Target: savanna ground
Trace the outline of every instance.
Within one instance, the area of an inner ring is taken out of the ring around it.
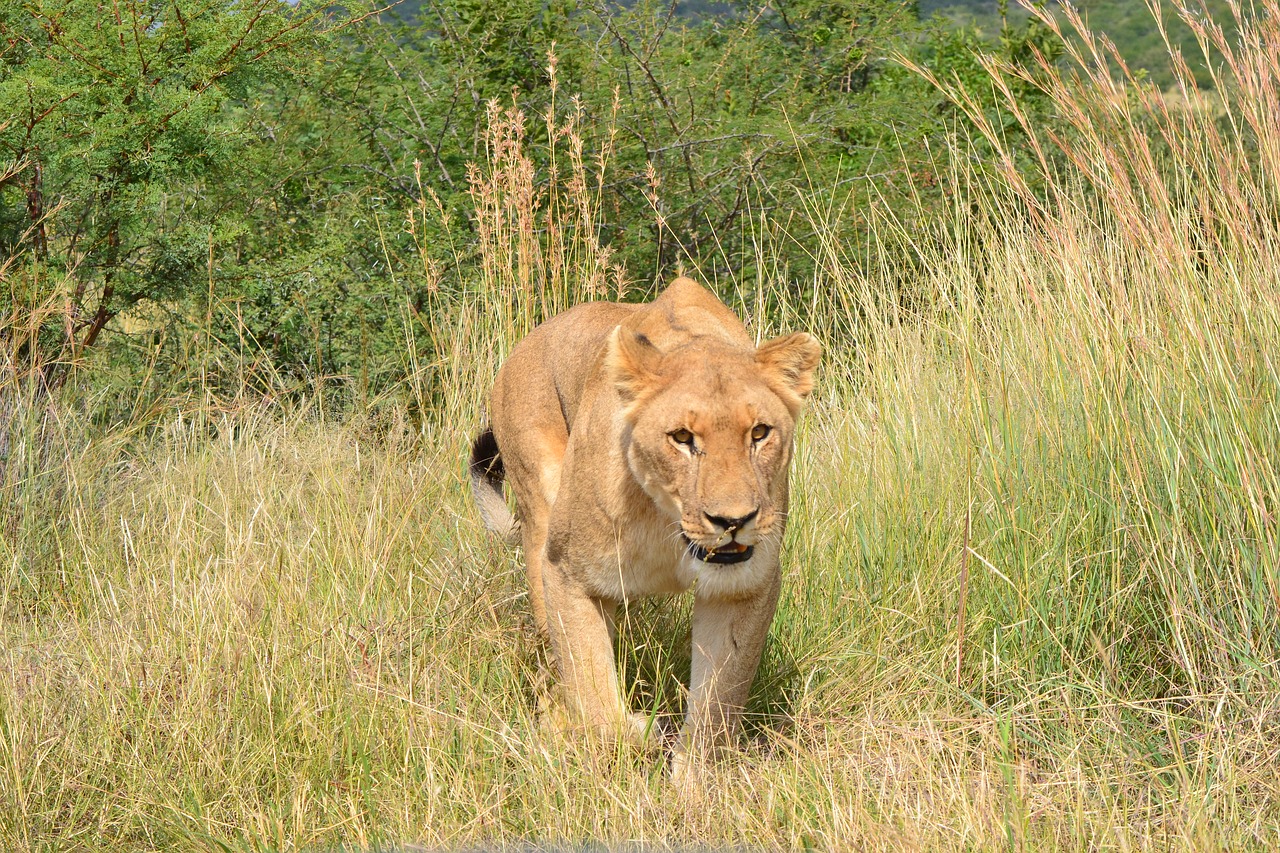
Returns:
[[[899,266],[870,266],[828,243],[803,294],[771,285],[767,227],[759,232],[758,281],[712,281],[760,335],[807,328],[829,344],[818,387],[799,438],[782,597],[740,748],[696,797],[672,790],[661,754],[597,748],[546,733],[538,723],[547,665],[527,612],[520,558],[484,535],[470,507],[462,466],[492,372],[538,308],[617,291],[598,245],[569,237],[577,211],[527,208],[536,181],[514,145],[489,167],[492,226],[473,289],[429,307],[444,358],[417,364],[397,397],[335,418],[322,381],[308,394],[277,395],[246,365],[240,389],[200,389],[107,425],[93,420],[94,399],[45,394],[15,359],[7,367],[0,589],[0,847],[7,849],[447,849],[597,842],[609,848],[1022,849],[1273,849],[1280,845],[1280,466],[1280,354],[1280,32],[1272,5],[1248,40],[1220,46],[1228,59],[1212,103],[1180,102],[1126,77],[1043,70],[1042,85],[1074,130],[1070,138],[1031,134],[1023,152],[1004,151],[1000,128],[954,146],[989,145],[996,169],[945,175],[958,189],[950,225],[925,234],[870,209],[873,233],[914,248]],[[620,659],[637,708],[675,715],[688,668],[688,602],[641,603],[626,616]],[[1011,166],[1016,155],[1042,163],[1035,184]],[[36,321],[15,313],[5,321],[11,341]],[[810,225],[852,212],[808,210]]]

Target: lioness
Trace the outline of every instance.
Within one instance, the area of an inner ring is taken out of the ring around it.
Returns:
[[[788,471],[794,429],[822,350],[814,338],[801,332],[756,345],[738,318],[711,293],[690,279],[678,278],[651,304],[585,303],[542,324],[516,346],[496,377],[490,400],[490,425],[474,441],[469,468],[480,513],[489,529],[523,542],[533,615],[550,640],[567,708],[591,727],[625,734],[644,729],[646,717],[628,713],[617,679],[612,644],[617,603],[694,588],[692,671],[685,724],[672,764],[677,776],[734,732],[755,673],[780,590],[779,551],[788,512]],[[500,491],[505,477],[515,493],[519,524],[510,513]]]

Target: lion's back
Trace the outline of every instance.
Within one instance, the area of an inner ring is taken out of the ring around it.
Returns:
[[[643,306],[593,301],[576,306],[542,323],[516,345],[495,378],[491,399],[492,413],[497,419],[515,421],[522,428],[565,430],[572,421],[585,387],[598,366],[610,332]]]

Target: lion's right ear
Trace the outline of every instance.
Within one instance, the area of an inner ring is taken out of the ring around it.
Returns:
[[[657,369],[661,354],[646,336],[617,326],[609,337],[605,363],[606,370],[624,402],[630,404],[646,397],[657,385]]]

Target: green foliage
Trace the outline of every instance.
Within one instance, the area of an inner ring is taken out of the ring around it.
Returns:
[[[892,0],[849,0],[839,3],[736,4],[722,15],[692,19],[672,15],[669,4],[502,3],[442,0],[424,5],[414,24],[374,23],[350,29],[304,80],[261,88],[244,119],[266,143],[240,156],[259,171],[222,180],[232,198],[259,198],[234,240],[215,252],[221,311],[214,312],[217,337],[232,350],[250,349],[283,374],[359,377],[361,389],[381,389],[405,370],[404,317],[417,317],[415,345],[429,361],[440,358],[431,339],[431,293],[457,298],[477,286],[482,238],[477,220],[481,190],[474,168],[499,155],[491,129],[491,103],[518,106],[537,207],[590,203],[592,238],[631,282],[648,285],[684,266],[710,278],[757,279],[763,241],[770,243],[771,273],[800,283],[814,266],[820,233],[802,213],[811,207],[843,209],[864,192],[906,206],[910,170],[891,165],[903,152],[891,151],[901,134],[922,141],[930,105],[873,85],[915,26],[912,7]],[[857,245],[865,220],[837,217],[851,244]],[[760,231],[762,218],[792,223],[793,230]],[[411,236],[404,225],[411,208],[416,230]],[[540,230],[537,238],[547,245],[556,235]]]
[[[113,354],[156,375],[181,375],[198,363],[202,382],[238,382],[245,364],[275,387],[336,377],[358,394],[378,393],[406,374],[411,358],[443,359],[432,329],[433,298],[460,299],[482,280],[484,164],[506,157],[492,127],[494,103],[518,110],[531,210],[589,210],[575,221],[613,274],[638,292],[684,268],[712,281],[732,280],[763,297],[767,278],[802,296],[832,244],[851,257],[903,252],[902,240],[868,239],[875,217],[903,223],[902,234],[919,234],[952,198],[944,137],[967,120],[937,90],[893,61],[904,53],[942,77],[980,84],[979,51],[1018,63],[1054,45],[1034,23],[1008,27],[996,43],[971,30],[919,29],[914,4],[889,0],[734,2],[704,15],[682,15],[669,3],[431,0],[406,24],[371,19],[353,27],[313,10],[275,3],[129,5],[103,18],[91,3],[40,2],[6,7],[0,25],[12,44],[3,57],[0,102],[13,119],[0,132],[9,169],[0,185],[0,238],[39,298],[63,288],[67,314],[46,324],[44,346],[76,359],[109,328]],[[554,257],[555,225],[544,222],[531,236]],[[1018,124],[991,99],[991,114],[1014,135]],[[1039,110],[1033,85],[1024,86],[1025,105]]]
[[[1006,17],[997,37],[988,41],[976,27],[949,27],[934,19],[927,28],[927,35],[913,59],[935,79],[972,98],[986,120],[1016,150],[1025,155],[1026,125],[1047,126],[1053,122],[1053,107],[1038,81],[1043,79],[1043,64],[1052,66],[1064,53],[1063,43],[1044,23],[1035,18],[1011,21]],[[969,113],[959,108],[954,98],[909,72],[903,71],[883,82],[896,88],[922,87],[921,97],[933,97],[941,126],[935,129],[940,133],[947,129],[962,129],[971,139],[983,161],[988,161],[992,152],[976,129]],[[1005,79],[1009,97],[997,90],[989,69],[995,66],[1017,69],[1018,73]],[[1011,100],[1025,119],[1020,121],[1009,106]]]
[[[538,173],[555,176],[543,118],[578,135],[587,158],[609,188],[600,234],[631,273],[646,282],[669,275],[678,266],[695,267],[708,277],[731,274],[751,279],[753,259],[751,219],[767,213],[786,219],[807,205],[843,207],[856,179],[865,179],[902,126],[911,127],[924,119],[911,103],[870,87],[915,25],[911,6],[890,0],[847,0],[837,3],[734,4],[723,16],[693,19],[673,15],[670,4],[638,3],[628,9],[601,3],[556,6],[438,2],[424,6],[420,25],[389,40],[383,30],[364,30],[358,70],[345,75],[333,99],[350,105],[379,162],[387,164],[388,191],[404,191],[414,158],[423,161],[423,182],[451,208],[467,209],[465,163],[479,161],[487,101],[517,102],[529,119],[529,139],[539,145]],[[782,253],[799,272],[811,264],[815,234],[790,234]]]
[[[65,304],[37,337],[50,375],[84,354],[109,329],[112,355],[149,374],[178,376],[198,362],[204,383],[249,365],[276,384],[339,376],[360,394],[387,389],[408,370],[406,350],[438,360],[431,333],[433,293],[457,299],[483,278],[477,167],[498,156],[490,126],[493,103],[518,109],[533,202],[544,213],[585,203],[592,214],[578,223],[635,293],[683,268],[714,282],[733,280],[751,300],[766,279],[779,280],[796,296],[809,290],[829,244],[860,264],[879,253],[921,258],[920,243],[957,198],[949,135],[969,136],[982,172],[1000,161],[978,122],[990,126],[1033,186],[1037,181],[1026,125],[1050,126],[1056,115],[1037,83],[1036,63],[1058,61],[1064,45],[1044,22],[995,3],[971,26],[918,22],[918,5],[892,0],[736,2],[689,7],[662,2],[434,0],[401,9],[409,23],[372,19],[351,27],[330,11],[260,0],[248,4],[132,3],[103,12],[86,0],[35,0],[0,8],[0,116],[0,243],[9,257],[7,294],[14,305]],[[900,56],[976,100],[966,109],[894,60]],[[1021,119],[991,83],[990,63],[1032,70],[1004,76]],[[546,248],[558,238],[545,225],[534,236]]]
[[[213,285],[211,264],[255,225],[254,212],[286,173],[279,148],[258,133],[263,94],[297,79],[321,50],[336,22],[319,12],[266,0],[234,4],[185,2],[116,4],[108,8],[82,0],[38,0],[0,5],[0,114],[9,118],[0,128],[0,149],[7,164],[0,187],[0,244],[23,265],[10,271],[35,278],[58,279],[41,270],[65,271],[67,322],[46,334],[46,344],[74,353],[93,345],[109,320],[143,301],[168,308]]]
[[[467,294],[480,275],[479,185],[473,167],[498,155],[491,134],[491,103],[514,104],[521,112],[535,206],[578,205],[591,188],[589,231],[623,278],[644,288],[684,267],[710,280],[753,282],[780,276],[797,295],[810,285],[825,238],[869,252],[867,207],[904,219],[946,203],[945,165],[929,152],[959,118],[935,91],[891,62],[896,53],[933,55],[939,67],[975,73],[976,33],[934,33],[920,46],[913,5],[890,0],[735,2],[703,16],[677,16],[669,3],[435,1],[423,5],[411,25],[371,21],[335,36],[343,21],[265,0],[252,5],[133,5],[101,20],[90,4],[42,2],[6,8],[1,25],[9,38],[0,96],[12,120],[0,134],[10,169],[0,188],[1,239],[39,295],[64,287],[68,316],[47,324],[43,344],[75,359],[109,327],[125,360],[178,375],[198,361],[205,383],[248,363],[279,379],[343,377],[362,393],[386,388],[405,372],[405,318],[418,317],[415,346],[432,360],[430,294]],[[414,235],[404,226],[408,210],[417,210]]]

